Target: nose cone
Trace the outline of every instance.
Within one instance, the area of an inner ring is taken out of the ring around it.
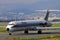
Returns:
[[[6,29],[7,28],[10,28],[14,26],[12,25],[7,25]]]
[[[10,28],[14,26],[13,25],[7,25],[6,30],[8,31],[12,29]]]

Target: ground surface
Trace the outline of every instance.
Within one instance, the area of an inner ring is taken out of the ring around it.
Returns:
[[[37,34],[37,31],[29,31],[29,34],[24,34],[24,32],[22,31],[12,33],[12,35],[8,35],[8,33],[6,32],[1,32],[0,35],[0,39],[4,40],[2,39],[7,38],[12,38],[16,37],[23,38],[40,38],[50,36],[54,36],[55,35],[60,36],[60,31],[58,30],[52,30],[46,31],[48,30],[44,30],[43,29],[42,34]]]

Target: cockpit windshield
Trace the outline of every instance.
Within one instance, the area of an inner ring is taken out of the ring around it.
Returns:
[[[14,22],[10,22],[9,25],[15,25],[15,23]]]
[[[11,25],[16,25],[14,24],[8,24]]]

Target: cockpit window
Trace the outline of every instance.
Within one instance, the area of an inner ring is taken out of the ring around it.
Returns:
[[[16,25],[14,24],[8,24],[11,25]]]
[[[11,22],[10,21],[9,25],[15,25],[15,23]]]

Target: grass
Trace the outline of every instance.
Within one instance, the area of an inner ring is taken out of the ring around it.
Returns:
[[[10,37],[12,38],[6,37],[2,39],[4,40],[60,40],[60,36],[58,35],[50,35],[52,36],[47,36],[34,38],[26,38],[14,37]]]
[[[6,29],[4,28],[0,28],[0,32],[6,32]]]
[[[52,27],[60,27],[60,23],[52,23]]]
[[[8,23],[6,22],[2,22],[1,21],[0,26],[7,26]]]
[[[6,22],[1,22],[0,25],[0,32],[6,32],[6,29],[5,29],[8,23]]]

